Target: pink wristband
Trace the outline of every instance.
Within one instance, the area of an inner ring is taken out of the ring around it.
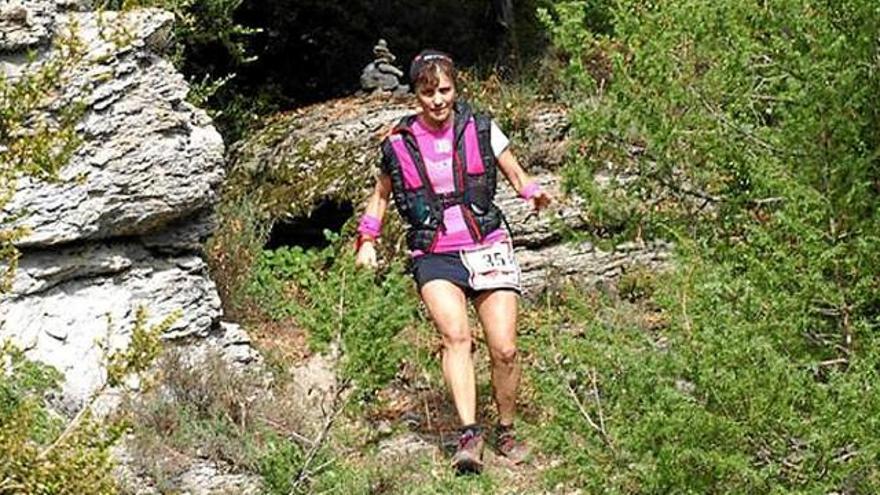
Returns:
[[[361,218],[357,231],[361,234],[369,235],[375,238],[379,236],[381,231],[381,220],[373,216],[366,214],[364,214]]]
[[[540,185],[537,181],[533,181],[524,187],[519,193],[522,198],[526,200],[530,199],[538,193],[541,189]]]

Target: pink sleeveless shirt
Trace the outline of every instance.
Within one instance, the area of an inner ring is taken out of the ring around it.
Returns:
[[[451,123],[442,130],[434,130],[426,125],[418,117],[412,126],[412,131],[415,137],[431,183],[436,193],[440,194],[452,192],[454,188],[452,163],[453,159],[453,127]],[[476,242],[472,239],[464,220],[462,210],[467,205],[453,205],[443,211],[443,222],[446,228],[446,232],[440,231],[433,252],[438,253],[459,251],[472,249],[508,239],[506,231],[501,227],[487,234],[481,243]],[[411,253],[414,257],[424,254],[421,250],[417,250]]]

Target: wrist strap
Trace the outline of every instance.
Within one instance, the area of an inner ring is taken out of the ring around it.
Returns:
[[[357,254],[359,251],[362,245],[366,242],[374,242],[375,239],[373,237],[365,235],[359,235],[356,240],[355,243],[355,253]]]
[[[541,185],[536,181],[532,181],[521,190],[519,194],[522,198],[526,200],[530,199],[536,195],[537,193],[541,191]]]
[[[361,234],[369,236],[373,238],[379,237],[381,231],[382,223],[380,219],[372,215],[364,214],[361,218],[357,231]]]

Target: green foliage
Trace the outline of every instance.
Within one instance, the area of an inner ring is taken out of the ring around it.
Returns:
[[[13,346],[10,342],[5,342],[2,349],[3,363],[2,381],[0,381],[0,418],[4,418],[1,424],[21,413],[22,410],[34,411],[29,422],[30,429],[21,433],[39,443],[45,443],[60,432],[59,418],[52,417],[41,405],[42,398],[52,391],[57,391],[58,385],[63,377],[56,369],[34,362],[26,360],[22,351]]]
[[[154,7],[166,10],[174,14],[174,41],[169,55],[175,66],[185,74],[190,81],[191,89],[187,99],[196,106],[206,108],[228,142],[235,141],[256,124],[258,117],[276,109],[265,97],[253,96],[246,98],[236,93],[232,87],[238,72],[257,58],[248,53],[247,41],[262,30],[245,26],[237,21],[235,15],[242,5],[242,0],[96,0],[96,6],[101,9],[125,11],[136,8]]]
[[[44,62],[27,66],[19,76],[0,78],[0,211],[8,203],[16,189],[17,179],[24,174],[50,180],[56,178],[58,169],[68,161],[81,142],[75,130],[75,124],[82,114],[83,106],[77,101],[61,104],[50,113],[48,108],[53,96],[68,83],[66,69],[78,63],[84,55],[82,46],[76,35],[76,27],[72,26],[69,33],[57,36],[54,48],[54,55]],[[27,234],[28,228],[14,224],[23,212],[15,212],[0,219],[0,293],[8,291],[19,255],[13,243]]]
[[[415,295],[411,293],[412,284],[399,261],[394,261],[382,275],[354,267],[354,251],[340,236],[327,232],[331,245],[321,250],[305,250],[295,247],[264,251],[257,263],[249,290],[275,318],[291,316],[308,331],[312,345],[325,351],[330,344],[339,345],[342,354],[340,371],[343,377],[352,379],[364,393],[369,393],[388,383],[394,376],[406,349],[396,336],[406,326],[414,321],[417,309]]]
[[[628,1],[607,3],[611,29],[591,31],[584,16],[586,2],[563,2],[544,15],[559,49],[569,55],[569,78],[582,95],[571,116],[581,155],[567,166],[567,185],[589,199],[594,220],[610,224],[616,232],[672,237],[679,244],[678,271],[657,287],[655,297],[671,325],[658,336],[637,328],[613,326],[595,316],[604,304],[568,301],[586,321],[586,337],[565,336],[533,343],[550,375],[537,377],[543,399],[553,404],[546,447],[563,451],[571,462],[556,475],[589,484],[593,491],[618,493],[721,492],[876,492],[878,488],[876,420],[880,407],[872,391],[879,365],[876,332],[880,317],[878,185],[880,121],[874,97],[880,89],[876,42],[880,33],[880,7],[869,1],[821,3],[779,1],[755,5],[735,1],[651,3]],[[585,419],[601,417],[607,426],[602,434]],[[608,187],[595,184],[598,173],[611,178]],[[636,298],[652,293],[628,287],[626,292]],[[608,60],[607,71],[596,71],[595,60]]]
[[[127,376],[146,372],[160,354],[162,347],[161,337],[181,315],[179,311],[168,316],[161,322],[150,327],[147,326],[148,313],[144,306],[137,307],[131,339],[126,349],[114,351],[107,358],[107,386],[114,387],[120,385]]]
[[[212,279],[216,282],[221,299],[224,303],[224,310],[233,317],[239,317],[246,312],[244,308],[246,303],[244,289],[248,285],[253,267],[262,250],[268,230],[265,214],[251,197],[247,195],[236,196],[232,194],[225,194],[215,211],[220,220],[218,228],[206,244],[207,260],[211,270]]]
[[[236,23],[232,16],[243,0],[97,0],[96,5],[99,9],[125,11],[133,9],[153,7],[167,10],[175,15],[175,38],[179,41],[172,56],[177,67],[183,66],[188,51],[206,45],[217,43],[224,47],[232,59],[240,64],[248,59],[243,39],[257,31]]]
[[[7,342],[0,352],[3,368],[0,374],[0,493],[67,494],[88,493],[105,494],[115,492],[108,449],[122,431],[115,428],[101,428],[87,415],[82,416],[75,432],[65,429],[65,420],[45,406],[49,394],[58,393],[62,375],[53,368],[27,360],[22,352]]]
[[[63,375],[50,366],[27,360],[21,350],[6,341],[0,353],[3,368],[0,372],[0,476],[0,493],[69,494],[93,493],[98,494],[116,493],[116,484],[113,475],[113,463],[110,450],[127,428],[126,422],[119,419],[100,420],[93,418],[90,409],[93,401],[88,401],[71,421],[50,409],[49,397],[58,394]],[[110,386],[118,386],[126,375],[144,373],[154,360],[160,346],[159,336],[171,323],[176,316],[172,315],[159,325],[146,328],[146,311],[139,307],[128,350],[115,352],[107,357],[108,379],[93,395],[94,400]]]
[[[259,469],[268,493],[277,494],[287,494],[292,492],[292,481],[303,461],[304,452],[299,446],[282,438],[273,438],[267,445],[267,449],[260,461]]]
[[[260,412],[256,406],[254,391],[260,388],[258,377],[252,374],[237,373],[217,353],[210,353],[194,367],[180,349],[167,349],[158,359],[155,386],[135,397],[128,396],[123,407],[124,416],[131,425],[132,433],[131,447],[136,454],[136,461],[157,483],[161,490],[170,491],[176,489],[171,481],[187,469],[189,463],[184,461],[197,456],[226,464],[237,470],[255,470],[260,450]],[[177,454],[169,458],[169,451]]]
[[[263,494],[315,493],[316,487],[333,487],[332,480],[352,476],[332,448],[332,436],[305,438],[302,417],[314,415],[315,411],[307,411],[304,404],[295,401],[281,379],[268,383],[262,373],[233,368],[218,352],[209,352],[204,358],[193,361],[186,356],[183,349],[168,349],[158,360],[159,377],[155,387],[136,397],[128,397],[124,409],[132,430],[130,446],[135,454],[134,462],[149,475],[163,492],[179,491],[178,480],[196,459],[206,459],[239,473],[252,473],[261,476]]]

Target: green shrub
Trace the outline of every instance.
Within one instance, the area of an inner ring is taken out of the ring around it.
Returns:
[[[261,30],[242,25],[235,20],[235,14],[242,4],[242,0],[94,0],[95,7],[100,9],[126,11],[131,9],[149,7],[161,8],[175,14],[174,41],[168,54],[171,61],[189,80],[191,88],[187,99],[195,105],[207,109],[228,143],[236,141],[248,130],[257,124],[258,117],[276,109],[270,98],[259,96],[243,97],[232,89],[238,70],[257,59],[248,52],[247,43],[250,38]]]
[[[92,400],[88,401],[73,419],[64,418],[49,407],[50,397],[59,394],[63,375],[52,367],[27,360],[22,351],[6,341],[0,351],[0,462],[0,493],[67,494],[93,493],[98,494],[111,494],[117,491],[110,450],[127,428],[125,421],[114,419],[106,421],[93,418],[91,412]],[[115,352],[108,356],[108,381],[93,394],[94,399],[109,387],[119,385],[126,374],[143,374],[158,353],[159,335],[174,321],[169,318],[159,325],[146,327],[146,311],[139,307],[137,320],[132,330],[133,341],[127,350]]]
[[[91,417],[92,402],[88,401],[71,421],[49,407],[50,397],[58,395],[62,375],[50,367],[27,360],[20,350],[4,341],[0,358],[0,493],[67,494],[95,493],[104,494],[116,492],[110,449],[125,429],[124,423],[113,421],[106,423]],[[59,169],[69,161],[82,140],[75,127],[85,107],[80,101],[58,102],[57,95],[69,82],[69,70],[80,63],[85,54],[73,23],[67,33],[56,33],[55,44],[50,56],[36,64],[24,67],[19,75],[0,79],[0,210],[15,194],[18,177],[27,175],[50,181],[56,180]],[[120,385],[125,375],[143,373],[157,353],[159,334],[170,324],[171,319],[151,328],[146,327],[146,311],[139,307],[132,334],[134,339],[129,349],[107,355],[108,379],[93,398],[111,386]],[[0,221],[0,265],[3,271],[0,297],[9,289],[18,256],[15,242],[28,233],[27,227],[13,226],[28,212],[13,212]],[[83,99],[86,95],[84,89],[79,87]]]
[[[211,270],[212,279],[216,282],[219,294],[224,304],[224,311],[232,317],[240,321],[248,312],[245,290],[250,280],[253,268],[262,252],[262,247],[268,233],[267,221],[264,217],[264,212],[255,204],[251,196],[244,195],[234,198],[232,194],[226,194],[217,207],[218,227],[211,238],[206,243],[207,261]]]
[[[79,100],[60,105],[50,113],[47,106],[51,100],[50,96],[69,83],[66,69],[78,63],[84,55],[83,47],[76,36],[75,27],[68,33],[62,33],[57,36],[54,44],[55,54],[37,66],[26,66],[19,77],[0,77],[0,211],[16,191],[17,179],[24,174],[48,180],[54,180],[60,167],[67,163],[82,141],[75,129],[75,124],[82,115],[83,106]],[[18,252],[13,243],[27,234],[28,228],[15,224],[25,212],[4,213],[0,225],[0,295],[8,290],[17,264]]]
[[[131,440],[127,445],[132,449],[135,466],[155,481],[159,490],[165,492],[179,490],[179,477],[195,462],[206,459],[234,472],[259,476],[264,494],[314,493],[320,487],[332,487],[338,478],[355,479],[355,475],[341,462],[341,455],[335,451],[336,441],[330,427],[313,437],[306,439],[303,418],[315,415],[290,396],[288,385],[280,380],[267,381],[268,376],[254,369],[236,369],[217,351],[211,351],[193,364],[187,357],[185,348],[167,349],[158,360],[158,379],[153,387],[144,394],[128,397],[123,408],[132,428]],[[338,411],[325,411],[334,416]],[[332,407],[343,407],[341,402]]]
[[[331,343],[340,345],[341,355],[341,375],[352,380],[366,393],[374,392],[393,378],[405,352],[404,344],[395,337],[406,326],[415,320],[418,298],[411,291],[412,285],[400,261],[395,261],[381,274],[355,267],[353,250],[343,238],[328,232],[331,246],[320,250],[304,250],[298,246],[264,251],[256,265],[250,292],[276,318],[291,316],[309,333],[310,343],[318,349],[326,350]]]
[[[541,361],[559,382],[538,375],[544,399],[553,404],[547,446],[565,452],[571,463],[556,474],[604,493],[745,492],[873,493],[880,488],[875,421],[880,405],[869,390],[878,377],[876,327],[880,323],[878,195],[880,123],[874,97],[880,87],[875,54],[880,10],[875,2],[856,0],[830,3],[774,1],[758,6],[735,1],[654,3],[626,1],[610,5],[611,31],[592,32],[583,17],[585,2],[564,2],[545,16],[560,50],[570,54],[569,77],[583,94],[571,115],[582,156],[568,164],[567,185],[588,197],[598,218],[622,226],[618,231],[668,237],[678,242],[677,272],[658,285],[654,296],[671,325],[657,336],[635,328],[614,328],[590,315],[597,308],[575,304],[587,327],[586,338],[561,337],[548,343],[564,360],[545,354]],[[609,59],[610,71],[599,77],[585,61]],[[585,419],[598,417],[601,403],[606,433],[600,434]],[[617,179],[604,189],[593,182],[598,170]],[[605,201],[619,206],[603,217]]]

